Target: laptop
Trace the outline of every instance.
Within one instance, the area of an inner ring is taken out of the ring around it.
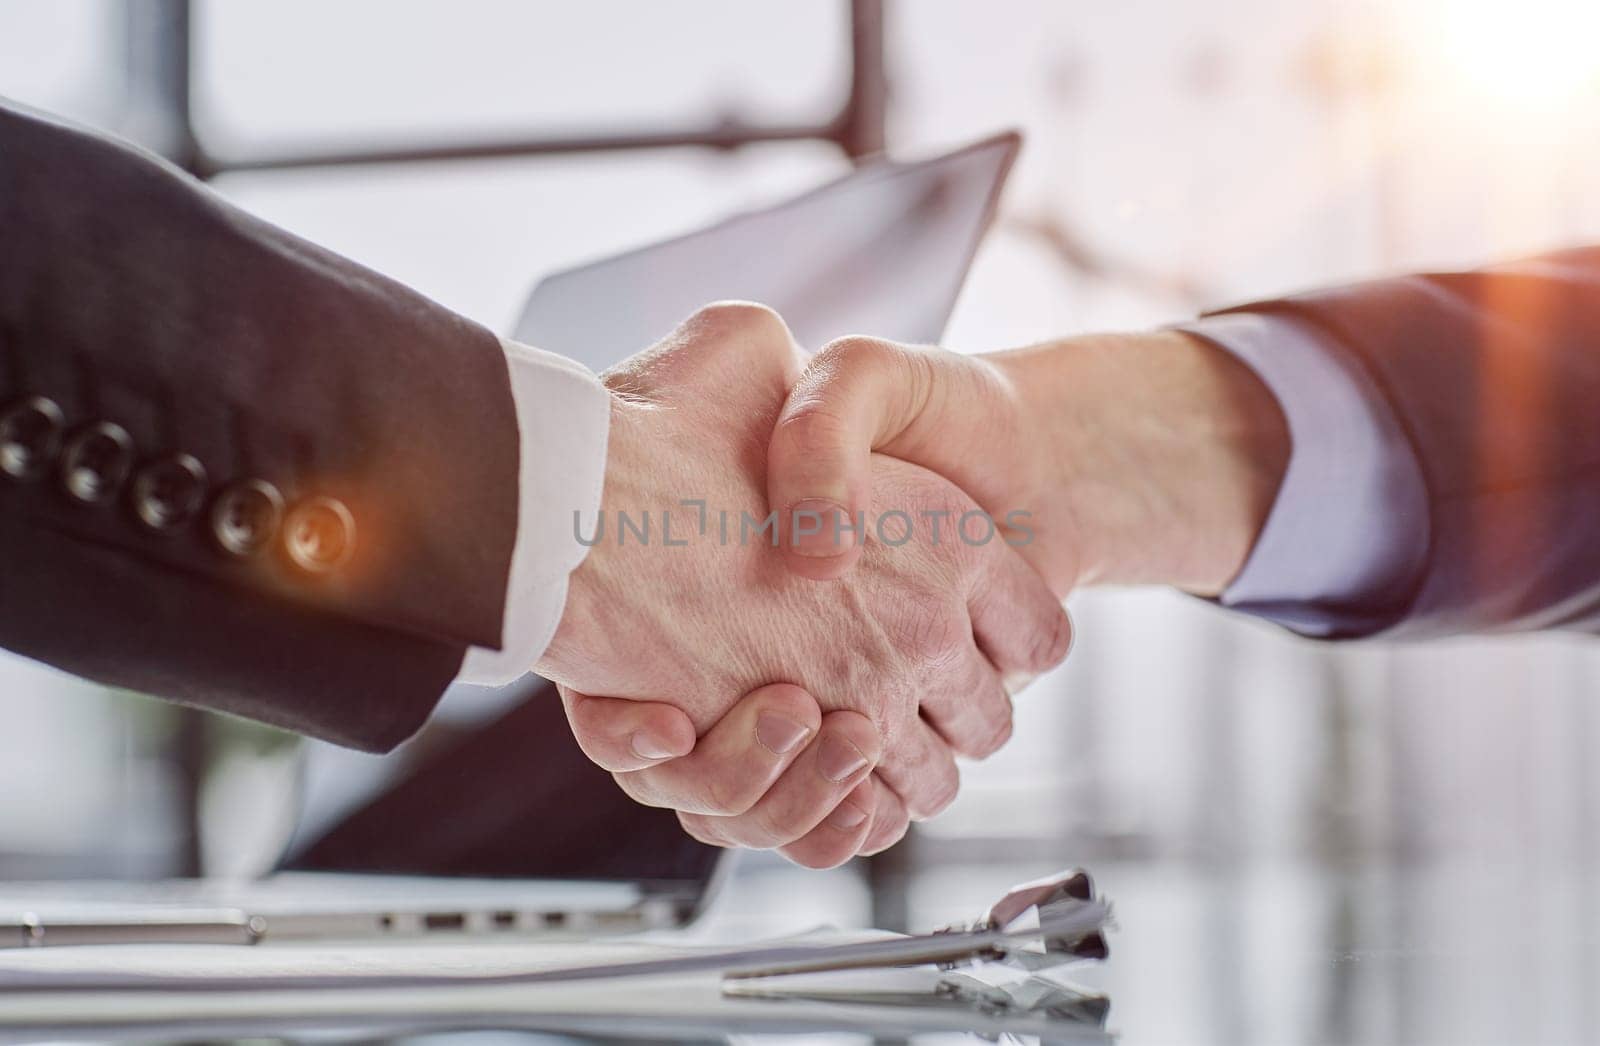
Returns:
[[[688,838],[671,812],[638,806],[584,757],[569,733],[553,684],[532,676],[503,689],[452,687],[424,731],[391,754],[376,757],[314,742],[305,744],[301,802],[291,840],[273,872],[251,881],[7,885],[0,907],[0,947],[18,940],[261,940],[486,935],[597,935],[684,926],[705,908],[728,870],[731,854]],[[1009,132],[918,162],[872,161],[811,192],[672,239],[550,275],[533,288],[512,334],[517,340],[570,355],[598,372],[657,341],[697,308],[716,299],[747,299],[775,307],[808,350],[844,334],[867,333],[910,342],[936,342],[944,329],[1021,142]]]

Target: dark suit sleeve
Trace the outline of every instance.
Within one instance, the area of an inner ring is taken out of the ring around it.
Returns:
[[[518,429],[504,356],[495,336],[404,287],[236,210],[187,177],[131,147],[0,102],[0,645],[91,679],[262,720],[340,743],[375,750],[394,746],[423,722],[472,645],[498,648],[517,517]]]
[[[1373,605],[1344,607],[1344,624],[1334,634],[1408,637],[1544,629],[1600,630],[1600,250],[1584,248],[1472,272],[1425,274],[1320,291],[1231,310],[1276,313],[1312,324],[1363,368],[1397,419],[1421,467],[1427,504],[1426,554],[1414,577]]]

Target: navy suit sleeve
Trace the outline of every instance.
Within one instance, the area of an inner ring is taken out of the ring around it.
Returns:
[[[1420,468],[1427,504],[1425,550],[1410,582],[1377,605],[1359,608],[1345,634],[1408,637],[1547,629],[1600,630],[1600,277],[1600,248],[1567,251],[1475,271],[1421,274],[1308,293],[1233,310],[1286,316],[1319,331],[1358,362],[1398,423]]]

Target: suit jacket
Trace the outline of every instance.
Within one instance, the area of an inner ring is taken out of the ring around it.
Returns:
[[[1429,509],[1423,563],[1403,586],[1361,605],[1320,608],[1335,622],[1335,635],[1409,637],[1554,628],[1600,631],[1600,247],[1563,252],[1477,271],[1415,275],[1319,291],[1241,308],[1284,315],[1312,325],[1358,360],[1396,418],[1420,466]]]
[[[148,154],[44,116],[0,103],[0,645],[90,679],[247,716],[352,746],[385,750],[416,730],[455,675],[469,645],[499,649],[508,572],[518,524],[518,428],[504,353],[494,335],[390,280],[253,218]]]

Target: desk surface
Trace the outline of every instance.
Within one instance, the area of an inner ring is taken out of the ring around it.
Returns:
[[[1077,980],[1111,995],[1108,1029],[1123,1043],[1383,1042],[1387,1043],[1600,1042],[1600,889],[1574,869],[1518,870],[1480,866],[1354,869],[1346,872],[1288,867],[1235,872],[1142,865],[1102,865],[1095,869],[1103,889],[1118,905],[1110,962],[1078,971]],[[458,1000],[433,1008],[418,998],[382,1025],[329,1017],[288,1028],[276,1023],[215,1021],[189,1030],[211,1038],[266,1034],[281,1038],[404,1038],[427,1042],[704,1041],[862,1041],[860,1022],[875,1015],[792,1004],[721,1003],[714,980],[671,978],[617,986],[584,998],[559,1020],[517,1013],[517,999],[485,1000],[469,1014]],[[696,936],[725,939],[790,932],[829,916],[845,925],[864,918],[865,891],[853,877],[757,867],[739,879]],[[953,868],[920,874],[907,885],[907,905],[919,926],[951,921],[983,908],[1002,883],[1046,870],[1015,866]],[[892,1021],[879,1034],[892,1041],[963,1041],[961,1030],[1052,1036],[1062,1041],[1107,1041],[1080,1028],[946,1018]],[[171,1039],[173,1030],[159,1025],[160,1000],[151,1000],[150,1024],[74,1034],[73,1038]],[[70,1022],[82,1007],[63,1000],[58,1018]],[[37,1027],[11,1038],[42,1038],[49,1030]]]

